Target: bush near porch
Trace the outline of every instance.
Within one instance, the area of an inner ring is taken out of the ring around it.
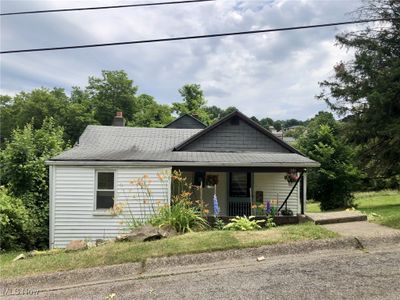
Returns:
[[[400,229],[400,191],[394,190],[384,190],[376,192],[362,192],[354,194],[355,198],[355,204],[357,209],[362,212],[365,212],[368,216],[369,221],[390,227]],[[319,202],[313,202],[306,205],[307,212],[320,212]]]
[[[150,242],[140,242],[110,243],[83,251],[67,252],[61,249],[56,253],[31,257],[13,262],[12,261],[20,252],[9,252],[0,254],[0,261],[1,267],[0,278],[14,277],[41,273],[61,271],[133,262],[144,261],[148,258],[193,253],[209,252],[239,248],[255,247],[283,243],[289,243],[298,241],[334,238],[337,234],[311,223],[306,223],[299,225],[290,225],[273,228],[267,230],[251,231],[230,231],[222,230],[214,231],[192,232],[169,238]]]

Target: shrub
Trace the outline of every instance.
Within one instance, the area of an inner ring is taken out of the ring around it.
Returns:
[[[232,221],[222,228],[226,230],[245,231],[261,229],[260,223],[264,223],[266,221],[264,220],[255,220],[255,216],[245,217],[247,216],[241,217],[237,216],[229,221]]]
[[[5,185],[10,196],[21,199],[35,225],[34,226],[35,230],[30,233],[34,236],[34,247],[39,248],[46,248],[48,245],[48,223],[49,219],[48,212],[49,199],[48,186],[48,169],[44,162],[62,151],[64,147],[63,136],[63,129],[57,126],[52,118],[47,118],[43,123],[41,129],[34,129],[32,125],[28,124],[22,129],[18,129],[14,131],[10,140],[6,142],[4,150],[1,151],[0,159],[2,166],[2,172],[1,183]]]
[[[198,230],[205,229],[208,225],[207,221],[202,217],[201,212],[198,208],[194,207],[190,207],[182,203],[178,202],[170,206],[165,206],[160,209],[158,214],[155,215],[150,219],[150,223],[155,226],[170,226],[174,228],[178,232],[182,233],[189,232],[193,230]]]
[[[21,199],[7,195],[5,189],[1,188],[0,191],[0,246],[2,250],[22,249],[22,248],[27,250],[31,249],[34,243],[33,232],[34,223],[32,220],[28,209],[26,209]]]
[[[267,218],[266,221],[265,227],[268,228],[276,227],[276,223],[274,221],[273,216],[272,218],[271,216]]]
[[[223,230],[223,229],[225,225],[224,221],[220,218],[216,218],[214,223],[213,226],[216,230]]]

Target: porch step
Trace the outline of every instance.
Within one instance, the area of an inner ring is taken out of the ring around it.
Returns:
[[[340,212],[312,213],[306,213],[307,218],[314,222],[315,224],[319,225],[328,224],[341,223],[361,221],[366,221],[368,216],[358,211],[338,211]]]

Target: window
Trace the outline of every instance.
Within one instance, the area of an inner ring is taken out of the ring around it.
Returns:
[[[204,188],[205,182],[205,172],[195,172],[193,185],[198,186],[202,185]]]
[[[249,173],[230,173],[230,186],[229,193],[231,197],[250,197],[251,178],[251,174]]]
[[[96,209],[108,209],[113,207],[114,203],[114,172],[105,172],[101,171],[103,172],[97,172],[97,176],[96,197]]]

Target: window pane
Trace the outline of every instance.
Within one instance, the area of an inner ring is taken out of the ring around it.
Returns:
[[[248,173],[231,173],[231,175],[230,196],[235,197],[248,197],[249,195],[249,190],[250,186],[249,185],[249,178]]]
[[[108,189],[113,190],[114,188],[114,173],[112,172],[99,172],[98,175],[98,189]]]
[[[99,209],[107,209],[112,208],[114,204],[114,199],[113,201],[114,196],[114,192],[112,191],[97,191],[97,199],[96,208]]]

